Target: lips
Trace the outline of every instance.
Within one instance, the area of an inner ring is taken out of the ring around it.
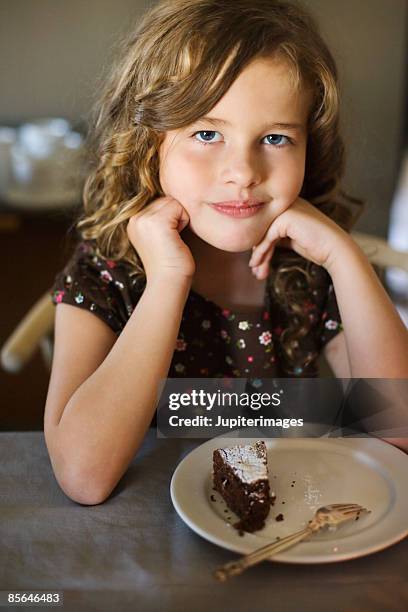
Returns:
[[[249,199],[244,201],[234,201],[216,202],[212,204],[215,206],[225,208],[237,208],[241,209],[261,206],[265,203],[258,200],[253,199]]]
[[[254,216],[262,210],[266,203],[260,203],[259,201],[249,200],[244,202],[234,201],[213,204],[212,208],[219,213],[225,215],[238,219],[242,219]],[[254,205],[253,202],[257,202]]]

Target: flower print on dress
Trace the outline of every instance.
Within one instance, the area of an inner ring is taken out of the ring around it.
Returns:
[[[221,330],[220,333],[221,338],[225,341],[226,344],[229,344],[231,340],[231,338],[226,330]]]
[[[201,324],[202,328],[207,330],[208,329],[211,327],[211,322],[208,320],[203,320]]]
[[[265,331],[258,337],[260,344],[264,345],[268,345],[271,343],[272,339],[272,335],[270,331]]]
[[[237,339],[236,345],[239,349],[243,349],[246,348],[246,344],[244,339],[239,339],[238,341]]]
[[[100,275],[102,279],[105,283],[108,283],[112,281],[113,279],[113,278],[109,271],[105,270],[100,271]]]
[[[61,303],[65,294],[65,291],[61,290],[58,290],[54,292],[54,296],[53,297],[54,301],[56,304]]]
[[[72,285],[73,280],[71,275],[68,274],[64,279],[64,284],[66,288],[70,288]]]
[[[251,329],[253,325],[248,321],[246,320],[242,321],[241,320],[238,324],[238,328],[245,331]]]
[[[90,244],[85,242],[81,242],[79,246],[80,251],[85,254],[93,253],[94,251],[91,245]]]
[[[110,269],[114,269],[115,268],[117,264],[112,260],[106,260],[106,264]]]
[[[185,370],[185,366],[183,364],[179,363],[177,363],[176,365],[175,363],[174,369],[179,373],[183,373]]]
[[[303,304],[303,308],[305,312],[310,312],[316,309],[316,304],[315,304],[310,300],[306,300]]]
[[[225,361],[230,365],[232,365],[234,363],[232,359],[228,354],[225,358]]]
[[[121,282],[117,280],[116,280],[114,284],[121,290],[125,289],[124,288],[124,284]]]
[[[176,350],[179,351],[185,351],[187,347],[187,344],[183,338],[177,338],[176,345]]]
[[[77,304],[82,304],[84,301],[84,295],[80,292],[79,292],[75,295],[74,299]]]
[[[340,324],[339,322],[332,320],[327,320],[325,323],[325,328],[331,331],[337,330],[339,328]]]
[[[230,321],[232,321],[236,319],[235,314],[231,313],[231,310],[229,309],[223,309],[222,311],[222,315]]]

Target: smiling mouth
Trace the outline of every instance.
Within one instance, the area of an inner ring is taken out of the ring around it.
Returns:
[[[259,207],[264,205],[264,202],[257,200],[253,199],[249,199],[244,201],[233,201],[217,202],[213,203],[213,206],[225,208],[239,208],[239,209]]]
[[[265,203],[258,203],[254,205],[248,205],[246,201],[244,205],[238,206],[229,202],[227,203],[218,204],[213,204],[212,208],[219,213],[232,217],[239,218],[247,218],[257,214],[265,205]]]

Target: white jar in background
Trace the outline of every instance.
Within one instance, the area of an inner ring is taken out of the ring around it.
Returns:
[[[50,157],[53,153],[56,147],[63,140],[67,133],[71,130],[71,126],[68,120],[61,118],[53,118],[49,119],[39,119],[22,125],[19,129],[19,143],[26,153],[31,157],[37,159],[45,159]]]
[[[17,130],[13,128],[4,126],[5,127],[0,126],[0,200],[3,200],[8,189],[11,175],[11,150],[17,139]]]
[[[37,120],[23,125],[18,129],[18,137],[11,147],[11,177],[5,198],[7,203],[15,207],[38,209],[49,209],[80,204],[82,197],[82,189],[86,173],[86,162],[84,153],[83,138],[80,133],[72,131],[70,124],[67,120],[59,118]]]

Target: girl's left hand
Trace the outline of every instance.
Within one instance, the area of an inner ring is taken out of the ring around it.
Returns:
[[[255,276],[260,280],[264,279],[268,276],[270,261],[278,243],[292,249],[298,254],[315,263],[326,268],[329,272],[340,250],[352,241],[350,236],[332,220],[307,201],[301,198],[297,198],[292,205],[276,218],[269,227],[264,237],[259,244],[253,247],[253,252],[249,264]]]

